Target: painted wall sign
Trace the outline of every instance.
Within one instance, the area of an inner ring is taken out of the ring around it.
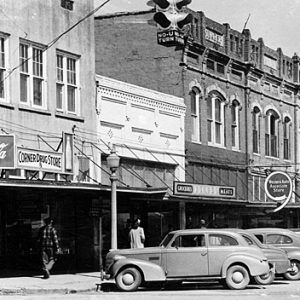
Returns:
[[[17,167],[19,168],[31,170],[44,171],[61,173],[63,170],[63,162],[62,153],[44,151],[42,150],[37,150],[25,148],[17,147]]]
[[[219,46],[224,46],[224,36],[213,31],[207,28],[205,28],[205,39],[216,44],[221,45]]]
[[[210,197],[235,198],[236,194],[236,192],[235,187],[223,186],[208,185],[196,184],[181,182],[174,182],[174,195],[180,195],[199,196]]]
[[[15,168],[15,136],[13,135],[0,135],[0,169],[11,169]]]
[[[292,181],[289,175],[284,172],[278,171],[272,173],[266,178],[265,185],[265,192],[270,199],[279,203],[280,205],[272,212],[275,212],[279,210],[285,206],[289,201],[291,197],[292,193],[292,187],[293,189]]]

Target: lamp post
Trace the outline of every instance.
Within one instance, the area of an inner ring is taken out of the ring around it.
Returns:
[[[115,145],[113,145],[110,154],[107,158],[107,162],[109,169],[110,167],[111,173],[110,179],[111,181],[111,249],[117,249],[117,181],[118,179],[116,173],[119,166],[120,158],[116,153]]]

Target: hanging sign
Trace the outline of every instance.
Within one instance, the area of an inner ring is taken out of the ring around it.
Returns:
[[[23,169],[53,172],[62,173],[63,169],[63,164],[62,153],[52,152],[40,150],[29,149],[27,148],[17,147],[17,167]]]
[[[283,208],[289,201],[291,197],[292,193],[292,181],[289,175],[284,172],[280,171],[277,171],[272,173],[266,178],[265,185],[265,192],[268,197],[272,200],[278,202],[279,206],[272,212],[276,212]]]
[[[4,134],[6,135],[0,135],[0,169],[14,169],[15,167],[15,137],[14,135],[10,135]]]

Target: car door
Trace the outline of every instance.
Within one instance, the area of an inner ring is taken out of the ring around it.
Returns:
[[[174,240],[170,247],[166,248],[164,253],[165,257],[167,277],[183,277],[208,276],[208,255],[206,243],[204,234],[183,234],[177,236]]]
[[[210,233],[208,237],[208,250],[209,254],[208,259],[209,257],[209,276],[218,276],[221,274],[221,270],[224,262],[228,256],[237,251],[237,248],[239,245],[238,241],[233,237],[226,234],[214,233]]]

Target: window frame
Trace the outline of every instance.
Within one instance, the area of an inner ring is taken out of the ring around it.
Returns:
[[[44,47],[38,44],[22,40],[19,40],[19,54],[20,68],[19,75],[20,83],[19,87],[20,95],[20,104],[29,106],[33,108],[42,109],[47,109],[47,75],[46,54],[44,50]],[[37,83],[40,94],[40,99],[36,98],[35,100],[35,87]],[[23,100],[22,91],[22,87],[25,87],[26,87],[26,97],[25,101]],[[22,83],[22,77],[26,79],[26,84],[23,86]],[[21,49],[23,46],[26,51],[26,56],[22,56],[25,54]],[[36,104],[36,100],[41,101],[41,104]]]
[[[0,91],[0,101],[3,102],[8,103],[10,102],[9,83],[8,73],[9,65],[9,42],[8,40],[9,36],[2,33],[0,33],[0,52],[3,56],[0,60],[0,70],[2,70],[2,76],[0,75],[1,84],[3,88],[3,96],[2,96]],[[1,62],[3,62],[3,66],[2,67]]]
[[[253,109],[252,114],[252,144],[253,150],[252,148],[253,153],[258,154],[260,153],[260,121],[261,111],[256,105]]]
[[[200,106],[200,102],[201,98],[199,89],[194,87],[193,87],[191,91],[190,92],[191,114],[191,141],[197,143],[201,142],[201,121],[200,114],[201,116]],[[194,112],[193,109],[193,105],[194,107]]]
[[[207,137],[208,145],[212,146],[223,147],[224,147],[225,143],[225,101],[223,97],[214,93],[208,96],[206,103],[207,105]],[[219,108],[217,112],[216,110],[216,104],[218,100]],[[218,133],[217,131],[221,132],[220,133],[220,141],[217,141],[218,137]]]
[[[292,122],[290,118],[289,117],[285,117],[283,123],[283,159],[288,160],[292,159],[291,158],[291,132]]]
[[[236,99],[232,101],[231,108],[231,135],[232,149],[237,150],[241,149],[240,148],[240,133],[239,135],[240,127],[240,112],[239,114],[240,108],[240,104]]]
[[[80,75],[79,64],[80,56],[73,54],[56,50],[56,63],[55,67],[56,71],[56,83],[55,87],[56,91],[56,111],[63,113],[68,114],[79,116],[81,112],[80,105]],[[69,91],[73,90],[73,98],[71,99]],[[61,58],[62,65],[58,64],[59,59],[57,58]],[[70,106],[70,99],[73,100]],[[58,91],[58,86],[62,90]],[[58,100],[60,100],[60,105],[58,105]],[[59,95],[62,98],[58,99]]]
[[[273,110],[269,110],[266,114],[265,121],[265,156],[278,158],[279,156],[279,124],[280,118],[278,114],[274,111]]]

